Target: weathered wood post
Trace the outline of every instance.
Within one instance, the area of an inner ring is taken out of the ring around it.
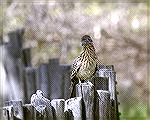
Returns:
[[[24,29],[18,29],[14,31],[8,33],[9,41],[6,45],[7,49],[9,53],[12,57],[12,58],[16,59],[20,57],[21,57],[21,53],[22,45],[23,41]]]
[[[26,104],[24,105],[23,106],[24,120],[36,120],[36,113],[35,115],[36,111],[35,108],[33,108],[35,107],[30,104]]]
[[[37,89],[38,89],[42,90],[47,98],[49,98],[50,90],[49,81],[50,83],[49,75],[49,71],[48,64],[46,63],[44,63],[40,65],[37,69],[36,73],[36,77],[37,81],[36,80]]]
[[[0,120],[4,119],[3,116],[3,109],[4,108],[0,107]]]
[[[97,77],[93,77],[91,81],[93,85],[94,85],[96,90],[104,90],[108,91],[109,87],[109,78],[107,77],[101,77],[95,76]]]
[[[98,76],[101,77],[108,77],[109,81],[109,85],[108,90],[110,93],[111,108],[111,113],[110,111],[111,117],[111,119],[114,120],[119,120],[118,111],[118,103],[117,98],[116,83],[116,71],[115,73],[113,65],[109,65],[107,66],[101,66],[99,67]]]
[[[98,95],[97,90],[99,90],[108,91],[109,81],[108,77],[100,77],[97,76],[93,77],[91,82],[93,83],[95,87],[94,94],[94,111],[98,111],[100,112],[95,112],[93,113],[94,117],[94,120],[99,120],[100,114],[101,114],[99,108],[100,110],[99,106],[98,106],[100,101],[99,100],[99,93]]]
[[[24,103],[29,103],[29,97],[31,96],[28,96],[32,94],[27,91],[30,91],[30,89],[28,89],[28,85],[31,86],[30,83],[30,82],[33,83],[35,82],[35,74],[34,69],[31,68],[30,70],[31,65],[32,67],[31,62],[31,52],[30,48],[24,48],[26,49],[21,49],[21,54],[20,59],[19,57],[17,61],[18,71],[20,83],[20,85],[23,91],[22,94],[23,92],[23,99]],[[35,87],[32,83],[33,87],[32,89],[35,89]]]
[[[62,91],[61,87],[63,83],[63,81],[61,79],[61,72],[59,63],[59,59],[50,59],[49,62],[49,80],[50,78],[49,84],[49,88],[50,94],[49,95],[50,99],[62,98]]]
[[[107,91],[101,90],[97,90],[99,103],[99,120],[112,120],[110,117],[110,113],[111,109],[110,104],[110,93]]]
[[[21,55],[22,62],[24,66],[25,67],[31,67],[31,49],[29,48],[24,48],[23,50],[22,48]]]
[[[36,73],[34,68],[30,67],[26,67],[25,70],[25,74],[24,72],[25,76],[25,80],[24,83],[26,86],[24,90],[26,91],[26,95],[24,99],[25,99],[25,103],[30,103],[30,98],[32,94],[36,91]]]
[[[5,102],[5,106],[12,106],[13,108],[11,112],[12,113],[8,112],[11,114],[12,114],[12,115],[14,119],[14,120],[19,119],[24,120],[23,108],[22,105],[23,107],[22,101],[18,100],[20,101],[16,101],[12,100],[13,101],[7,101]]]
[[[57,120],[63,120],[65,116],[64,115],[65,104],[65,100],[63,99],[55,99],[51,101],[51,104],[54,109],[53,115],[54,113],[54,118]]]
[[[94,110],[93,112],[94,108],[94,85],[90,82],[86,82],[88,83],[84,83],[78,84],[76,86],[76,96],[78,97],[82,97],[85,105],[86,117],[87,120],[95,119],[94,118]]]
[[[21,56],[21,51],[23,39],[24,29],[18,29],[18,30],[10,32],[9,34],[8,32],[9,42],[4,45],[5,51],[5,57],[6,57],[4,61],[4,66],[6,71],[7,77],[7,81],[9,84],[9,86],[12,90],[11,94],[8,95],[8,98],[6,98],[6,95],[5,98],[6,99],[16,99],[16,97],[20,97],[21,95],[21,91],[20,91],[21,89],[19,76],[18,65],[17,66],[18,62],[18,58],[22,57]]]
[[[86,118],[84,114],[85,114],[85,113],[84,109],[85,111],[84,104],[82,97],[74,97],[76,98],[72,98],[65,101],[65,120],[86,120]]]
[[[46,98],[43,96],[43,92],[41,90],[37,90],[35,95],[34,93],[31,97],[31,105],[34,106],[35,110],[36,110],[35,115],[37,119],[47,120],[52,119],[53,120],[53,113],[51,104],[50,100]]]
[[[22,89],[19,90],[22,92],[22,98],[24,103],[26,103],[28,101],[27,98],[27,86],[26,81],[25,68],[22,62],[22,60],[20,57],[18,60],[18,71],[19,71],[18,75],[19,73],[20,85]]]
[[[14,114],[13,110],[13,106],[12,105],[10,106],[3,107],[3,115],[1,116],[2,120],[14,120],[14,116],[13,112]]]
[[[68,90],[70,87],[70,70],[71,66],[69,65],[60,65],[60,68],[62,72],[61,71],[62,75],[62,79],[61,77],[62,85],[59,87],[61,87],[62,93],[62,98],[68,99],[70,96],[70,91]]]

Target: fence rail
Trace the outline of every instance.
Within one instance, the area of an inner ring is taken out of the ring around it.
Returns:
[[[18,101],[14,100],[10,100],[5,102],[4,107],[0,109],[0,113],[3,117],[2,116],[2,120],[119,120],[118,101],[117,97],[116,84],[117,84],[116,77],[116,73],[113,65],[109,65],[105,66],[103,65],[99,66],[99,70],[97,70],[96,74],[90,81],[90,82],[78,84],[76,86],[76,97],[69,99],[70,95],[70,89],[69,91],[70,81],[70,65],[65,65],[59,64],[59,59],[50,59],[48,63],[44,63],[35,68],[31,64],[31,57],[30,48],[22,49],[23,30],[17,30],[9,33],[10,41],[7,45],[9,49],[8,52],[13,60],[14,73],[12,73],[15,77],[21,88],[23,88],[23,99]],[[31,99],[31,95],[36,95],[35,93],[37,89],[43,91],[44,95],[42,98],[35,99],[34,103]],[[5,62],[6,70],[10,69]]]

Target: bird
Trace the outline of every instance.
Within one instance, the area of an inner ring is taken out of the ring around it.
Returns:
[[[84,35],[81,39],[82,51],[79,56],[75,58],[71,66],[71,74],[70,72],[71,85],[70,90],[71,88],[71,93],[70,98],[75,97],[76,91],[75,93],[75,88],[76,84],[81,83],[82,83],[87,80],[91,78],[96,72],[99,62],[99,61],[95,52],[94,44],[92,38],[88,35]]]

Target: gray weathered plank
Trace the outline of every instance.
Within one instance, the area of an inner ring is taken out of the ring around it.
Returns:
[[[14,120],[14,116],[13,107],[12,105],[10,106],[3,107],[3,118],[2,116],[3,119],[1,120]]]
[[[112,111],[111,109],[111,116],[115,119],[117,119],[117,116],[116,116],[118,113],[117,97],[116,86],[116,71],[115,73],[113,65],[108,65],[110,66],[105,66],[105,68],[101,69],[99,69],[98,74],[98,76],[103,77],[108,77],[109,79],[109,84],[108,89],[110,93],[111,107]]]
[[[21,86],[19,85],[20,83],[18,67],[17,63],[18,57],[19,59],[21,55],[21,51],[23,39],[24,29],[17,29],[17,30],[9,32],[8,34],[9,40],[9,42],[5,44],[3,49],[4,51],[5,58],[3,62],[6,72],[7,76],[7,81],[9,84],[9,88],[11,88],[12,89],[11,94],[10,94],[3,96],[5,97],[4,99],[6,100],[15,99],[21,96],[21,91],[20,93]]]
[[[31,63],[31,49],[29,48],[24,48],[23,50],[22,48],[21,56],[22,62],[25,67],[31,67],[32,66]]]
[[[93,114],[94,116],[93,112],[95,111],[93,111],[94,107],[94,85],[90,82],[86,82],[88,83],[81,83],[80,85],[80,83],[76,85],[76,96],[78,97],[82,97],[84,101],[85,105],[86,117],[87,120],[93,119],[94,118]]]
[[[24,120],[36,120],[36,116],[35,111],[36,113],[34,106],[33,106],[30,104],[27,104],[23,105],[23,106]]]
[[[53,119],[53,115],[52,111],[53,113],[51,103],[49,99],[48,99],[43,96],[43,92],[41,90],[37,90],[35,95],[34,93],[31,97],[31,106],[32,104],[35,108],[36,110],[36,116],[40,118],[40,117],[44,117],[41,119]]]
[[[37,69],[36,72],[37,85],[36,83],[37,86],[37,89],[39,89],[43,91],[47,99],[48,97],[49,99],[49,93],[50,95],[49,91],[50,93],[49,84],[50,81],[49,76],[49,71],[48,64],[46,63],[41,64]]]
[[[62,85],[60,86],[62,91],[62,98],[69,99],[70,95],[70,91],[68,90],[70,87],[70,70],[71,66],[69,65],[60,65],[60,68],[62,72],[61,71],[62,75],[61,79],[62,81]]]
[[[10,55],[14,58],[19,58],[21,55],[21,50],[23,42],[23,39],[24,29],[17,29],[17,30],[9,32],[8,35],[9,39],[9,43],[7,44],[7,48],[9,52]]]
[[[67,120],[69,119],[70,120],[70,119],[73,120],[85,120],[86,119],[83,114],[84,113],[86,112],[83,112],[84,108],[83,107],[83,102],[82,97],[74,97],[76,98],[72,98],[65,101],[65,116]]]
[[[54,115],[56,120],[63,120],[64,118],[64,112],[65,104],[65,100],[63,99],[55,99],[51,101],[51,104],[54,109],[54,114],[56,115]]]
[[[95,87],[96,90],[108,90],[109,88],[108,89],[109,83],[109,78],[107,77],[93,77],[91,83],[92,81],[92,83]]]
[[[110,109],[111,111],[110,104],[110,93],[107,91],[101,90],[97,90],[99,103],[99,120],[112,120],[110,117]]]
[[[12,100],[10,101],[6,101],[5,104],[7,106],[13,106],[13,116],[15,119],[19,119],[23,120],[24,116],[23,115],[23,105],[21,100],[15,101],[16,100]]]
[[[18,59],[18,65],[17,63],[18,67],[19,73],[18,72],[19,76],[21,89],[20,90],[22,94],[23,102],[26,103],[28,102],[28,96],[27,89],[26,78],[25,71],[25,67],[22,62],[21,58]]]
[[[61,85],[62,87],[63,81],[61,79],[61,73],[62,75],[61,71],[62,72],[59,65],[59,59],[50,59],[49,62],[49,80],[50,78],[49,83],[50,100],[51,99],[63,98],[62,97],[62,90]]]
[[[26,86],[27,95],[25,99],[26,99],[26,103],[30,103],[30,98],[33,93],[35,93],[36,89],[36,80],[35,69],[31,67],[26,67],[25,70],[25,83],[23,83],[27,85]]]
[[[3,114],[3,109],[4,108],[0,107],[0,120],[2,120]],[[3,117],[3,119],[4,119],[4,118]]]

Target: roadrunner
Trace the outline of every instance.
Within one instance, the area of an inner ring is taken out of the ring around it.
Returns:
[[[70,75],[71,83],[71,98],[74,97],[75,97],[76,91],[75,93],[75,88],[76,84],[81,83],[82,83],[86,80],[90,79],[95,73],[97,69],[98,60],[96,55],[95,50],[93,43],[93,42],[90,36],[86,35],[84,35],[81,39],[82,48],[83,48],[82,52],[81,53],[73,62],[71,70],[71,77]],[[82,88],[81,89],[82,91]]]

